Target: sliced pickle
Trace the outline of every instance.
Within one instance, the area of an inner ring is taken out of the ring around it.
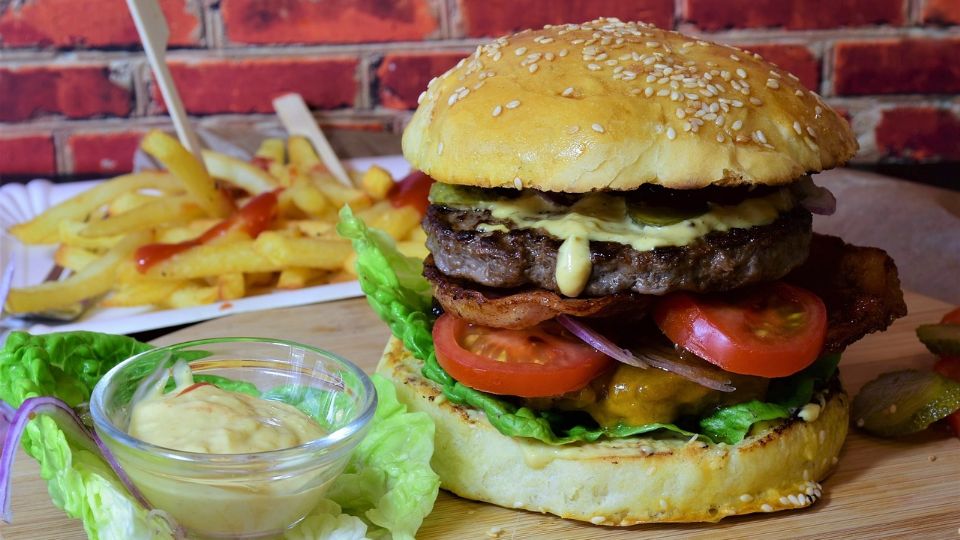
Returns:
[[[429,201],[434,204],[450,206],[473,206],[485,200],[489,200],[489,197],[484,197],[484,191],[480,188],[469,186],[457,186],[434,181],[429,193]]]
[[[939,355],[949,355],[953,356],[960,355],[960,325],[956,324],[928,324],[919,326],[916,330],[917,335],[921,342],[932,352]]]
[[[698,205],[675,206],[655,205],[631,200],[627,207],[627,213],[636,224],[660,227],[670,225],[705,214],[710,209],[706,204]]]
[[[879,436],[890,437],[905,435],[921,431],[933,423],[960,409],[960,383],[930,371],[903,370],[883,374],[866,384],[855,398],[852,405],[852,417],[856,425],[866,431]]]

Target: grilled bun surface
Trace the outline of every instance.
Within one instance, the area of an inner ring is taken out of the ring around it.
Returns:
[[[396,338],[391,338],[376,371],[396,382],[398,398],[414,411],[425,411],[436,423],[435,450],[431,465],[441,478],[442,487],[460,496],[512,508],[521,508],[601,525],[626,526],[642,523],[716,521],[732,515],[793,509],[812,505],[821,495],[820,481],[832,470],[847,433],[850,400],[842,391],[830,391],[817,419],[809,422],[794,418],[776,423],[734,445],[639,437],[556,447],[535,441],[508,437],[499,433],[478,411],[447,402],[436,385],[420,375],[420,365]]]
[[[600,19],[579,25],[560,25],[499,38],[430,83],[403,137],[403,153],[413,166],[443,183],[578,193],[600,190],[632,190],[646,183],[677,189],[692,189],[712,185],[785,184],[804,174],[839,166],[853,156],[859,147],[847,122],[790,74],[752,53],[636,23],[623,23],[615,19]]]

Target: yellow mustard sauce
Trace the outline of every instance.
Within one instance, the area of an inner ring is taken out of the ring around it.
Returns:
[[[558,287],[566,296],[577,296],[587,284],[592,267],[588,242],[614,242],[627,245],[638,251],[647,251],[666,246],[683,246],[711,232],[721,232],[737,228],[745,228],[772,223],[779,215],[793,206],[793,199],[786,188],[768,195],[747,199],[735,205],[728,206],[712,204],[706,213],[668,225],[656,226],[634,222],[627,213],[626,202],[623,197],[601,192],[586,194],[568,210],[557,206],[532,192],[525,193],[514,199],[491,201],[479,201],[475,206],[489,211],[494,219],[509,221],[517,229],[541,229],[562,241],[555,272]],[[482,232],[507,231],[502,224],[481,224],[477,229]]]

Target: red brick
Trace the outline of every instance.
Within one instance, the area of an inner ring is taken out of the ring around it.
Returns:
[[[21,5],[15,3],[0,15],[0,44],[4,47],[20,47],[53,46],[58,48],[85,47],[127,47],[140,44],[138,36],[124,0],[28,0]],[[197,45],[199,41],[201,24],[193,2],[186,0],[159,0],[170,29],[170,44],[174,46]]]
[[[904,0],[683,0],[683,18],[704,30],[719,30],[730,28],[784,27],[790,29],[815,29],[883,24],[900,25],[904,23]]]
[[[820,73],[820,63],[806,46],[798,45],[781,45],[772,44],[768,45],[748,45],[741,47],[761,55],[765,59],[796,75],[807,88],[814,91],[819,91]]]
[[[133,156],[143,136],[143,132],[114,132],[112,133],[79,133],[71,135],[67,140],[67,149],[72,161],[72,173],[77,174],[96,174],[111,175],[129,172],[133,169]]]
[[[0,121],[20,121],[44,114],[62,114],[71,118],[79,118],[104,115],[125,116],[130,113],[132,105],[132,93],[110,80],[108,67],[101,65],[82,65],[69,67],[44,66],[40,67],[0,68]]]
[[[453,66],[469,53],[413,53],[411,54],[391,54],[386,56],[377,71],[380,101],[385,107],[395,109],[416,109],[419,93],[424,90],[431,79],[441,74]]]
[[[437,31],[439,23],[427,0],[398,0],[394,1],[370,0],[222,0],[221,9],[227,38],[234,43],[344,43],[422,40]]]
[[[891,40],[837,43],[835,47],[834,78],[835,93],[841,95],[932,93],[960,93],[960,64],[956,60],[960,55],[960,39],[897,39]]]
[[[459,0],[462,15],[467,34],[472,37],[493,36],[515,32],[527,28],[539,28],[547,24],[578,23],[594,19],[601,16],[616,17],[626,21],[641,21],[651,23],[663,28],[672,28],[674,20],[674,0],[569,0],[562,2],[551,0]]]
[[[960,160],[960,117],[948,110],[928,107],[915,107],[885,110],[876,128],[876,143],[878,148],[888,155],[923,160],[933,158],[948,160]]]
[[[928,23],[948,25],[955,25],[960,24],[960,3],[956,0],[926,0],[922,11],[921,18],[924,23]]]
[[[8,137],[0,137],[0,175],[22,176],[29,175],[53,175],[56,171],[55,154],[53,138],[48,134],[32,134],[27,135]]]
[[[170,68],[187,111],[194,114],[239,113],[273,113],[272,99],[284,93],[299,92],[312,109],[330,109],[353,106],[358,87],[356,76],[358,59],[345,57],[327,57],[304,59],[265,59],[182,61],[171,62]],[[164,110],[158,87],[153,84],[153,96],[158,105],[157,111]]]

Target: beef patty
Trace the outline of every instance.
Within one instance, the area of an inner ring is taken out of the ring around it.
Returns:
[[[581,296],[600,296],[631,291],[642,294],[663,294],[678,290],[701,292],[732,290],[750,283],[778,280],[807,259],[810,244],[812,218],[809,212],[799,206],[783,214],[770,224],[707,234],[685,246],[660,247],[649,251],[637,251],[628,245],[611,242],[590,242],[592,273]],[[465,279],[490,287],[509,288],[531,286],[559,292],[555,277],[557,253],[562,241],[539,229],[514,229],[507,232],[480,232],[475,229],[481,224],[510,224],[494,219],[487,210],[461,209],[431,204],[423,222],[427,235],[427,245],[439,270],[448,276]]]

